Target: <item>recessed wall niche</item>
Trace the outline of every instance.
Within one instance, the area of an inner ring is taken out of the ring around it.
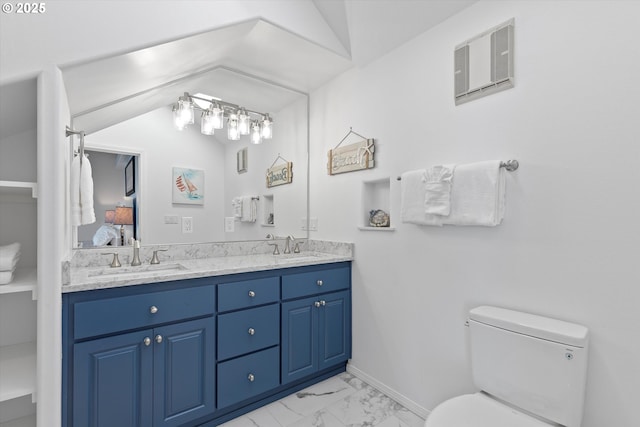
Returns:
[[[390,193],[390,178],[386,177],[374,180],[363,181],[362,190],[361,226],[359,228],[360,230],[383,231],[390,231],[395,229],[392,226],[390,215]]]

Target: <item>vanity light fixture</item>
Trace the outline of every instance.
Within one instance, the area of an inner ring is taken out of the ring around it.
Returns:
[[[251,122],[251,142],[254,144],[261,144],[262,142],[262,135],[261,133],[260,122],[256,120]]]
[[[268,113],[262,116],[261,127],[261,135],[263,139],[272,139],[272,130],[273,122]]]
[[[228,118],[227,125],[227,132],[228,130],[227,136],[229,140],[239,140],[240,138],[239,126],[238,119],[238,115],[235,113],[230,113]]]
[[[202,111],[201,118],[201,133],[207,135],[213,135],[215,130],[223,128],[225,117],[227,121],[227,136],[229,140],[239,140],[242,135],[250,135],[251,141],[255,144],[261,143],[263,139],[271,139],[273,122],[269,114],[249,110],[243,107],[202,94],[194,95],[185,92],[183,96],[178,97],[178,101],[173,107],[174,124],[179,131],[194,123],[194,113],[196,109]],[[253,120],[251,115],[258,116],[260,120]]]

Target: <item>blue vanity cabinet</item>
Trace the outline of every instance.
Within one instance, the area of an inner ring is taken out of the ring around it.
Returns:
[[[213,427],[344,371],[351,352],[351,262],[341,262],[252,272],[63,294],[63,426],[71,427]]]
[[[283,384],[291,382],[347,361],[351,356],[351,312],[350,267],[344,266],[339,268],[283,276],[282,290],[283,294],[282,313],[281,327],[282,341],[281,380]]]
[[[212,414],[215,410],[215,286],[210,285],[140,294],[141,288],[135,289],[136,294],[127,295],[133,289],[117,289],[65,295],[63,300],[66,325],[75,325],[72,329],[67,328],[65,342],[66,375],[72,378],[66,382],[66,389],[71,389],[69,410],[63,412],[72,423],[67,422],[62,425],[77,427],[137,427],[142,426],[177,427]],[[113,324],[107,326],[100,319],[113,317],[113,313],[120,313],[121,317],[115,323],[126,330],[114,331]],[[95,329],[86,325],[96,324]],[[102,297],[116,294],[111,298]]]

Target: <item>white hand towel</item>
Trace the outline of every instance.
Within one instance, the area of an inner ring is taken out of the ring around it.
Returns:
[[[71,203],[71,207],[72,225],[76,226],[86,224],[94,223],[96,219],[93,204],[93,182],[91,165],[86,155],[83,156],[82,165],[80,162],[80,156],[75,156],[72,162],[70,178],[71,188],[71,193],[70,197]]]
[[[420,169],[403,173],[401,177],[401,219],[403,223],[411,223],[421,225],[431,225],[442,226],[442,221],[441,216],[429,214],[425,213],[425,198],[426,186],[425,169]]]
[[[456,165],[448,165],[439,165],[428,168],[425,173],[425,189],[425,213],[429,214],[446,216],[450,214],[450,204],[451,182]]]
[[[466,225],[495,226],[501,223],[504,216],[505,206],[505,174],[504,169],[500,167],[500,160],[495,160],[456,166],[452,182],[451,197],[451,214],[443,219],[444,224],[455,225]]]
[[[13,270],[11,271],[4,271],[0,272],[0,285],[3,285],[11,283],[13,279],[14,275],[14,271]]]
[[[0,271],[13,271],[19,259],[21,253],[19,248],[21,248],[20,243],[16,242],[8,245],[0,246]]]
[[[240,197],[236,197],[232,200],[233,212],[233,216],[236,218],[240,219],[242,216],[242,201]]]
[[[240,199],[242,200],[242,215],[240,219],[241,222],[255,222],[257,217],[257,209],[255,201],[252,196],[244,196]]]

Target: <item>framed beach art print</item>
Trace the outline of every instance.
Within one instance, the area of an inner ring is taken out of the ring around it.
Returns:
[[[176,204],[189,204],[204,205],[204,171],[201,170],[177,167],[173,167],[172,182],[172,202]]]

